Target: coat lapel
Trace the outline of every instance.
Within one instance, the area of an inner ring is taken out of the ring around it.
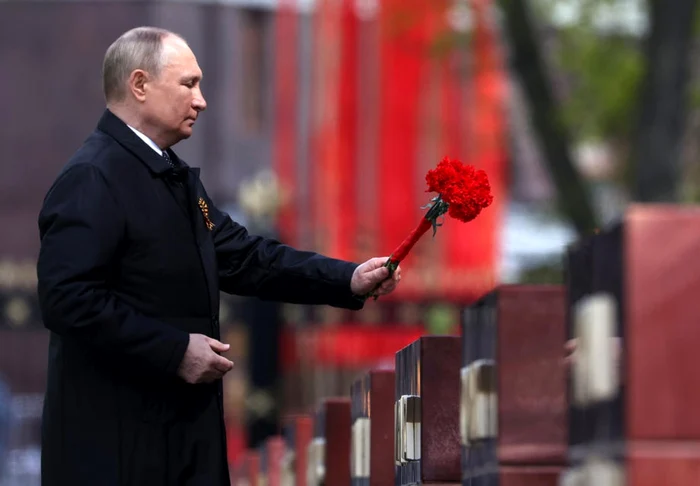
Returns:
[[[173,169],[164,158],[157,153],[142,140],[119,118],[107,109],[98,123],[97,129],[108,135],[137,158],[142,163],[146,166],[154,178],[167,179],[171,179],[175,180],[180,178],[180,171],[187,172],[187,168],[183,161],[179,162],[184,165],[184,169]],[[183,202],[174,192],[170,185],[166,182],[169,191],[180,207],[183,211],[187,218],[190,218],[187,205],[183,206]],[[171,158],[179,160],[172,150],[167,150]]]
[[[190,220],[195,216],[191,211],[191,194],[188,181],[195,177],[190,173],[190,169],[185,162],[178,158],[176,154],[171,149],[167,149],[170,156],[180,167],[177,169],[169,169],[164,176],[168,181],[166,184],[167,188],[182,210],[184,215]],[[184,185],[186,190],[182,191]],[[200,170],[197,169],[197,176]],[[178,183],[178,187],[173,185]]]
[[[211,233],[213,228],[208,211],[208,203],[204,197],[200,190],[201,185],[199,180],[200,168],[189,168],[188,187],[188,193],[190,197],[190,212],[192,216],[192,223],[203,269],[206,277],[210,299],[212,312],[214,314],[218,314],[218,275],[216,258],[216,254]]]
[[[157,153],[143,141],[120,119],[109,110],[105,110],[96,128],[110,136],[139,160],[148,167],[152,174],[162,177],[169,174],[172,170],[166,160]]]

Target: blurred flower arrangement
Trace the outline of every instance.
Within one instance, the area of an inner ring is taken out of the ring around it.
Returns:
[[[273,218],[277,213],[280,207],[285,203],[287,198],[285,192],[281,190],[278,178],[273,171],[268,170],[264,170],[259,172],[251,179],[244,180],[239,186],[239,202],[242,210],[250,217],[256,219],[266,219]]]

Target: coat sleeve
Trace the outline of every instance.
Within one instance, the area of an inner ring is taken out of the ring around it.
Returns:
[[[313,252],[296,250],[273,239],[250,235],[246,229],[232,220],[227,214],[212,206],[213,237],[217,256],[220,289],[226,293],[259,297],[264,300],[272,300],[296,304],[323,305],[358,310],[364,306],[364,300],[352,294],[350,287],[350,281],[357,264],[327,257]]]
[[[140,314],[115,296],[110,287],[119,246],[123,239],[125,224],[123,216],[101,172],[95,166],[83,164],[71,167],[60,176],[46,197],[39,219],[41,245],[37,266],[39,303],[45,327],[57,334],[76,341],[88,351],[94,351],[96,355],[131,368],[135,366],[147,373],[175,376],[190,339],[188,334],[164,323]]]

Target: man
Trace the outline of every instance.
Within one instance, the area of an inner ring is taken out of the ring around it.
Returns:
[[[199,171],[180,160],[170,147],[190,136],[199,114],[207,107],[200,88],[202,73],[187,43],[175,34],[155,28],[138,28],[124,34],[105,52],[103,80],[107,108],[96,128],[60,173],[46,197],[39,216],[41,247],[37,268],[39,298],[45,326],[51,331],[48,378],[42,433],[42,485],[49,486],[127,485],[132,486],[229,486],[223,417],[221,379],[234,364],[220,354],[229,348],[219,340],[219,291],[283,301],[361,309],[364,295],[380,284],[379,294],[392,291],[400,277],[398,273],[390,279],[382,257],[358,265],[288,248],[272,240],[252,236],[214,206],[199,179]]]

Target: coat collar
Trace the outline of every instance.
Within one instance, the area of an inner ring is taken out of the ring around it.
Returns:
[[[174,170],[163,157],[159,156],[156,152],[139,138],[122,120],[112,113],[109,109],[105,110],[97,125],[97,129],[105,133],[117,141],[121,145],[133,154],[147,166],[152,173],[159,175],[171,174]],[[166,149],[172,160],[179,161],[182,167],[189,169],[186,163],[177,156],[171,148]]]

